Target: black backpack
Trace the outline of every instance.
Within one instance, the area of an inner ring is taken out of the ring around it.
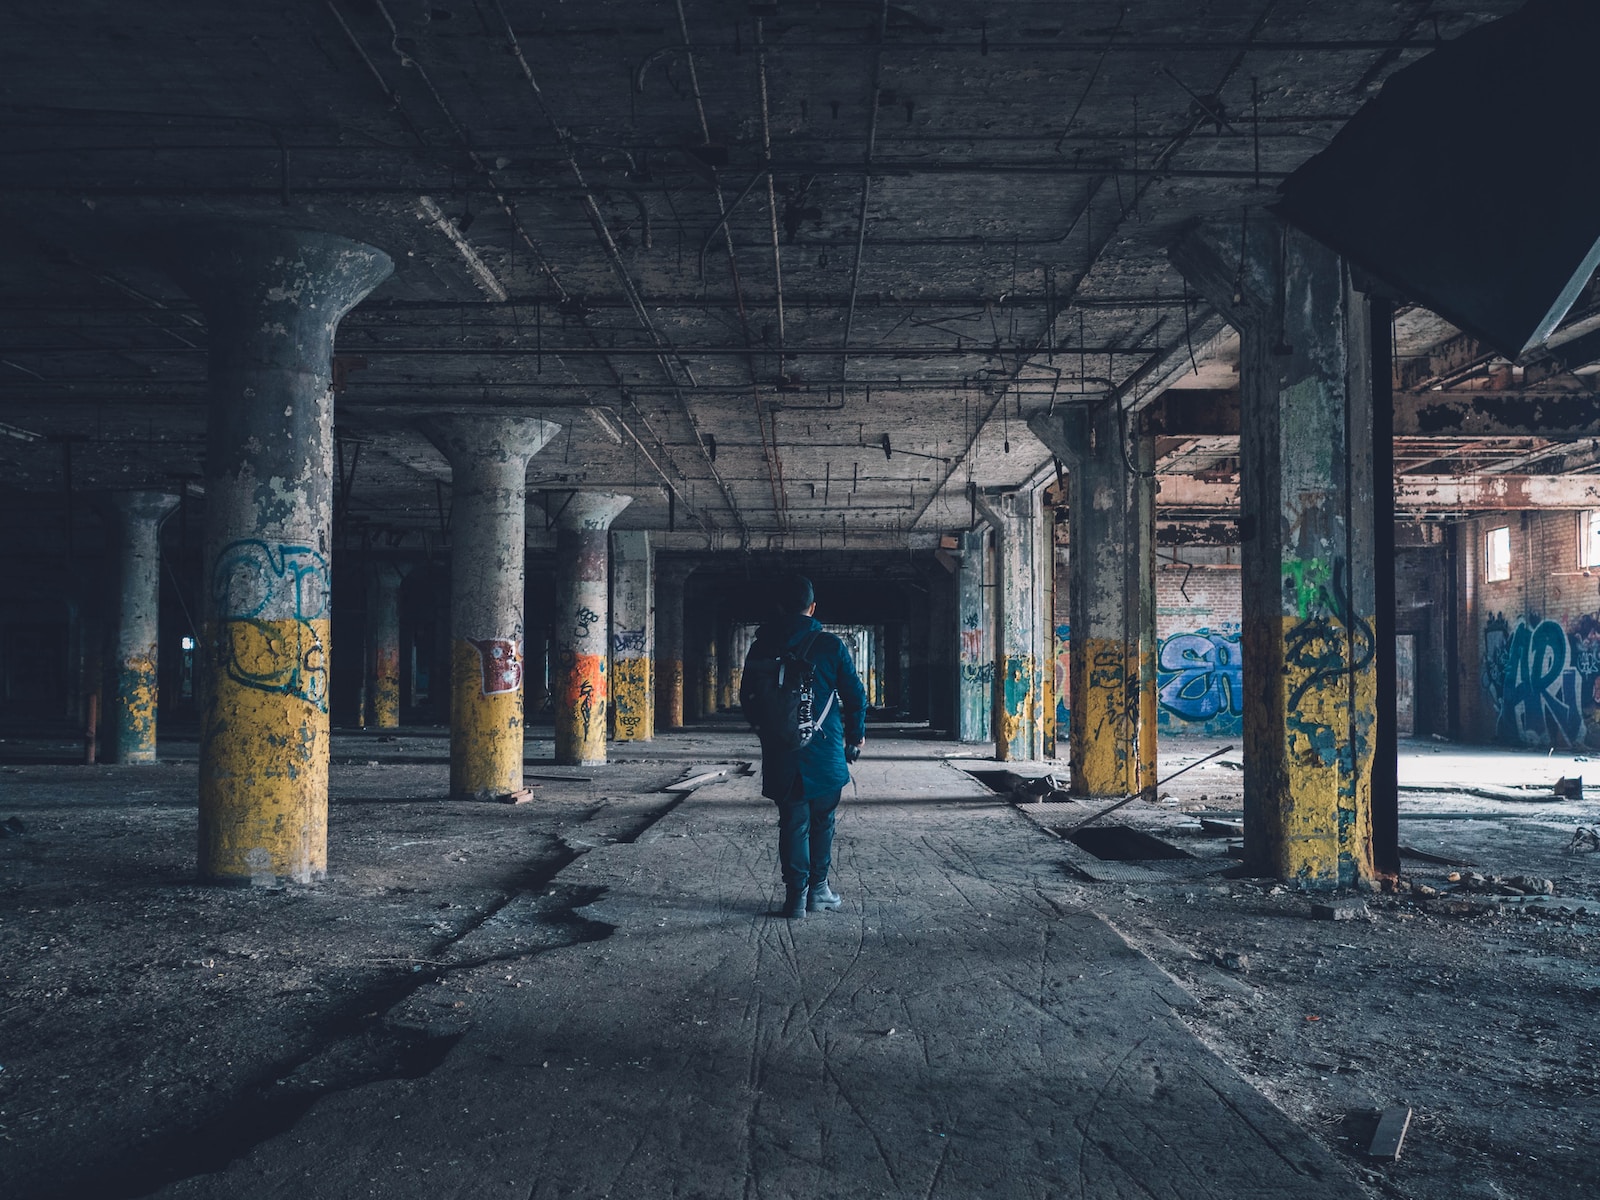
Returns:
[[[785,647],[777,656],[752,657],[747,663],[741,687],[741,699],[744,715],[758,734],[764,751],[796,751],[808,745],[820,729],[835,700],[835,694],[830,691],[819,712],[815,668],[809,656],[820,631],[814,631],[800,647]]]

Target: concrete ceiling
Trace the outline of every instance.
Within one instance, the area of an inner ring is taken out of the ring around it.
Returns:
[[[968,523],[967,485],[1015,487],[1051,466],[1024,419],[1049,404],[1188,381],[1214,392],[1231,386],[1237,342],[1169,267],[1165,251],[1184,222],[1271,201],[1277,181],[1320,148],[1389,75],[1445,39],[1517,8],[1515,0],[1480,0],[1445,10],[1424,0],[1250,0],[906,5],[613,0],[605,4],[370,0],[252,6],[148,0],[15,9],[0,47],[0,434],[0,473],[21,489],[59,489],[62,439],[72,439],[75,487],[175,487],[202,474],[206,329],[196,306],[141,252],[149,230],[213,216],[326,228],[382,247],[398,268],[340,327],[337,414],[350,525],[396,536],[436,525],[449,471],[412,423],[431,411],[508,408],[554,419],[563,430],[530,466],[531,488],[607,487],[636,494],[618,527],[676,528],[684,545],[766,548],[919,544]],[[1403,390],[1514,393],[1526,383],[1430,314],[1413,309],[1396,326]],[[1199,484],[1225,482],[1227,430],[1166,443],[1162,468]],[[1440,463],[1562,462],[1533,429],[1493,453],[1405,447],[1402,470]],[[1588,380],[1560,361],[1541,386],[1587,399]],[[1569,339],[1600,323],[1593,295],[1569,321]]]

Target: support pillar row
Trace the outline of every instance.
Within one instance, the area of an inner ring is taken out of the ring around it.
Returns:
[[[686,580],[692,568],[680,561],[659,566],[656,579],[656,633],[657,637],[658,723],[664,730],[681,730],[685,721],[685,647],[684,596]]]
[[[450,795],[459,799],[495,799],[522,789],[524,736],[523,712],[524,590],[526,547],[526,475],[528,462],[560,428],[539,418],[489,415],[457,415],[424,421],[422,430],[451,465],[451,723]]]
[[[332,526],[332,366],[334,335],[339,320],[393,270],[389,257],[372,247],[324,233],[265,227],[198,224],[170,237],[165,249],[168,270],[204,310],[209,341],[204,566],[206,584],[202,627],[199,866],[202,877],[222,883],[285,878],[307,883],[326,874],[329,741],[330,541]]]
[[[654,597],[654,553],[647,530],[634,530],[612,533],[612,652],[609,691],[615,738],[619,741],[651,741],[655,735],[655,695],[656,631]]]
[[[1157,723],[1154,438],[1141,431],[1138,416],[1123,414],[1115,401],[1092,407],[1059,407],[1054,414],[1036,414],[1029,422],[1034,433],[1069,469],[1069,683],[1072,707],[1069,735],[1070,787],[1073,794],[1114,796],[1147,793],[1156,781]]]
[[[1199,226],[1174,247],[1171,258],[1191,284],[1222,312],[1241,335],[1241,506],[1244,714],[1244,813],[1246,866],[1318,890],[1348,885],[1373,875],[1372,778],[1376,707],[1372,406],[1369,303],[1353,285],[1348,265],[1338,254],[1266,213],[1251,211],[1244,226]]]
[[[126,764],[148,764],[157,761],[158,654],[160,567],[159,529],[162,521],[178,502],[178,496],[148,491],[110,494],[105,501],[113,517],[119,549],[119,613],[117,629],[115,699],[112,717],[113,761]]]
[[[609,561],[608,532],[611,522],[633,499],[625,493],[572,492],[557,516],[556,573],[556,601],[555,760],[559,765],[598,765],[606,761],[609,629]]]
[[[1038,501],[1018,491],[992,496],[978,495],[978,507],[995,531],[997,554],[995,620],[995,663],[993,697],[993,734],[998,761],[1029,760],[1040,755],[1038,654],[1035,644],[1037,600],[1037,520],[1032,510]]]
[[[403,574],[395,565],[379,564],[373,568],[368,581],[368,641],[367,688],[367,726],[383,729],[397,728],[400,723],[400,636],[399,597]]]
[[[959,630],[958,695],[958,739],[963,742],[976,743],[989,741],[991,736],[992,696],[994,683],[994,640],[985,588],[988,531],[981,527],[961,534],[960,563],[957,581]]]

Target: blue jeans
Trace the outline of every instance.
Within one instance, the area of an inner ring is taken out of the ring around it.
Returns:
[[[840,791],[810,798],[801,797],[798,777],[788,796],[777,803],[779,811],[779,857],[783,880],[788,891],[795,892],[826,881],[830,868],[836,809],[840,799]]]

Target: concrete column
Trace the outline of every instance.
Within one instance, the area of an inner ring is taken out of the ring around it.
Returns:
[[[1034,414],[1029,427],[1069,469],[1068,494],[1070,555],[1069,622],[1070,627],[1069,670],[1072,716],[1068,742],[1073,794],[1115,796],[1144,792],[1155,784],[1157,740],[1154,439],[1141,431],[1138,415],[1124,415],[1114,401],[1092,406],[1058,407],[1054,414]],[[1045,569],[1053,572],[1053,554]]]
[[[157,755],[158,651],[160,564],[159,530],[162,520],[177,505],[179,497],[151,491],[108,494],[105,504],[114,520],[119,552],[119,605],[115,663],[115,695],[109,716],[113,761],[120,763],[155,763]]]
[[[1037,607],[1036,500],[1022,493],[1010,492],[978,499],[978,507],[995,530],[997,559],[996,588],[994,711],[993,733],[998,761],[1034,759],[1040,755],[1038,700],[1038,656],[1034,641]]]
[[[1195,287],[1223,312],[1241,335],[1241,461],[1245,852],[1248,867],[1316,890],[1345,885],[1373,875],[1372,764],[1376,706],[1371,358],[1368,301],[1353,287],[1348,266],[1336,253],[1265,214],[1251,211],[1245,224],[1194,229],[1172,252],[1173,261]]]
[[[550,422],[522,416],[456,415],[425,420],[421,430],[449,461],[452,474],[450,532],[451,541],[450,634],[451,755],[450,792],[452,798],[486,800],[509,795],[523,788],[523,679],[526,534],[526,475],[528,462],[560,428]]]
[[[615,738],[619,741],[652,741],[655,729],[655,679],[656,639],[654,597],[654,554],[648,531],[612,532],[612,652],[610,689]]]
[[[961,534],[960,567],[958,578],[959,660],[957,735],[960,741],[976,743],[990,741],[995,670],[994,657],[994,640],[985,585],[988,530],[981,527]]]
[[[740,708],[739,698],[742,685],[743,667],[754,639],[753,630],[750,626],[741,623],[733,626],[731,642],[730,677],[731,699],[730,708],[736,710]]]
[[[700,632],[699,714],[703,718],[713,717],[717,713],[719,676],[718,643],[719,624],[716,614],[707,614]]]
[[[171,238],[166,248],[168,269],[205,311],[209,343],[204,566],[206,590],[202,633],[199,864],[202,877],[227,883],[284,877],[305,883],[325,876],[329,734],[328,689],[330,550],[332,495],[332,360],[335,329],[343,315],[392,272],[392,262],[379,250],[326,233],[266,227],[199,225]]]
[[[371,571],[368,582],[367,609],[368,655],[366,689],[367,704],[366,725],[378,728],[396,728],[400,723],[400,624],[399,601],[403,572],[392,564],[378,564]]]
[[[609,628],[608,531],[611,523],[633,498],[621,493],[574,491],[557,515],[555,654],[555,759],[558,764],[600,764],[606,762],[608,632]]]
[[[682,562],[659,564],[656,572],[657,702],[657,717],[660,727],[667,730],[683,729],[685,717],[685,653],[684,598],[685,581],[693,568]]]
[[[451,725],[452,696],[451,691],[451,648],[452,634],[450,571],[442,564],[434,564],[430,572],[430,589],[433,602],[432,634],[429,667],[430,710],[435,725]]]
[[[733,627],[730,619],[723,615],[718,621],[716,630],[717,682],[717,694],[716,711],[728,711],[737,703],[736,692],[733,685],[734,656],[733,643]]]

